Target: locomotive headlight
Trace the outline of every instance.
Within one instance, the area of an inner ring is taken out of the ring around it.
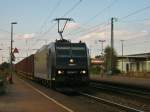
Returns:
[[[58,70],[57,73],[60,74],[64,74],[64,71],[62,70]]]
[[[62,74],[62,71],[60,70],[58,70],[58,74]]]
[[[84,70],[81,72],[84,74],[87,72]]]
[[[72,63],[75,61],[72,59],[70,59],[69,62]]]
[[[87,72],[84,70],[81,72],[84,74]]]
[[[86,74],[86,70],[83,70],[79,73],[83,74]]]

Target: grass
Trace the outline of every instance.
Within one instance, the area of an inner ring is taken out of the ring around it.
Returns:
[[[96,66],[92,66],[91,68],[90,66],[90,74],[94,75],[98,75],[101,74],[101,70],[100,67]]]

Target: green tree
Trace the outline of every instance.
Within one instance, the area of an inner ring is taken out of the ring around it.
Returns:
[[[0,69],[9,69],[9,66],[10,64],[6,62],[5,62],[0,65]]]
[[[104,60],[105,72],[109,73],[107,74],[112,74],[117,72],[118,71],[117,66],[117,55],[116,51],[109,46],[107,46],[104,51]],[[112,64],[111,62],[112,59]]]

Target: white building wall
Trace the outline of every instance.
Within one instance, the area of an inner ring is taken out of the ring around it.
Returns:
[[[123,65],[123,72],[127,73],[127,63],[129,67],[129,72],[150,72],[150,61],[140,61],[139,64],[139,70],[137,70],[137,62],[130,62],[126,60],[124,60]],[[118,64],[117,68],[121,71],[122,71],[122,60],[118,60]]]
[[[130,62],[126,59],[124,59],[123,62],[123,72],[127,73],[127,63],[129,67],[129,72],[130,70]],[[122,71],[122,60],[118,60],[118,64],[117,68],[121,71]]]

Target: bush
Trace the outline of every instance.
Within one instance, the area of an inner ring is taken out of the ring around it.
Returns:
[[[0,79],[0,94],[5,93],[5,89],[4,80]]]
[[[90,74],[100,74],[101,72],[101,68],[98,66],[91,66],[90,69]]]
[[[116,68],[116,69],[113,70],[113,73],[116,74],[120,74],[122,72],[120,70]]]

